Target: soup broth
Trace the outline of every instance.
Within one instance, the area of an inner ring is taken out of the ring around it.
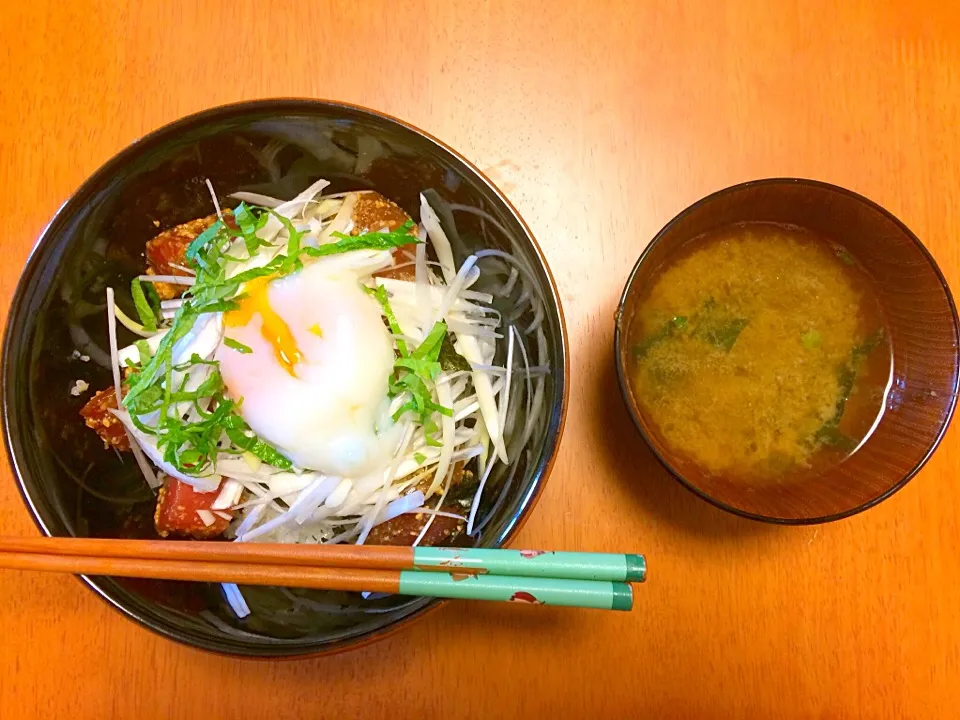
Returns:
[[[672,259],[639,305],[627,334],[632,354],[630,382],[641,409],[666,446],[707,474],[754,480],[784,480],[841,461],[868,437],[881,414],[891,370],[891,349],[880,306],[866,274],[842,247],[802,229],[763,223],[728,226],[695,239]]]

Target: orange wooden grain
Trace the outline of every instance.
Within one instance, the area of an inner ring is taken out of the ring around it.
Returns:
[[[17,553],[41,555],[172,561],[177,562],[235,563],[333,568],[389,570],[420,569],[414,567],[414,548],[403,547],[341,544],[337,545],[317,545],[277,543],[207,543],[171,539],[161,540],[43,537],[35,534],[30,536],[12,537],[0,537],[0,564],[5,553]]]
[[[276,565],[253,563],[225,563],[221,562],[168,560],[80,555],[66,555],[39,553],[0,552],[0,568],[38,572],[69,573],[81,575],[206,582],[223,582],[246,585],[266,585],[360,592],[398,593],[400,589],[400,570],[305,567],[298,564]]]
[[[0,573],[0,717],[142,718],[329,717],[447,718],[628,717],[635,712],[661,718],[949,718],[960,709],[960,432],[955,424],[929,466],[899,494],[866,514],[818,528],[774,528],[728,516],[697,499],[666,476],[636,439],[616,392],[611,347],[614,306],[628,270],[648,239],[679,210],[708,192],[746,179],[774,175],[810,176],[860,191],[896,213],[927,243],[954,288],[960,287],[960,19],[956,3],[805,0],[496,1],[186,2],[7,1],[0,4],[0,248],[0,311],[5,312],[19,271],[37,234],[61,202],[98,165],[139,135],[186,113],[223,102],[264,96],[309,95],[354,101],[403,117],[447,141],[495,176],[540,240],[562,291],[572,344],[572,403],[559,463],[516,546],[646,553],[652,570],[632,614],[451,603],[381,643],[335,657],[283,664],[218,658],[161,640],[120,617],[78,583],[55,575]],[[7,535],[35,532],[5,467],[0,478],[0,528]]]

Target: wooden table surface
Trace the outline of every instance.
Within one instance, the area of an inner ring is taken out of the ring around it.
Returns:
[[[0,571],[0,717],[132,718],[351,717],[421,718],[579,717],[741,718],[956,717],[960,703],[960,429],[956,422],[928,467],[898,495],[863,515],[816,528],[776,528],[738,519],[706,505],[669,478],[638,443],[618,397],[611,359],[613,310],[627,272],[649,238],[678,211],[711,191],[748,179],[781,175],[808,176],[850,187],[891,209],[925,241],[954,288],[960,288],[960,27],[953,2],[897,2],[782,0],[404,2],[157,2],[8,0],[0,11],[0,201],[3,211],[0,310],[4,314],[33,241],[57,207],[88,174],[135,138],[185,114],[230,101],[270,96],[322,96],[367,105],[404,118],[444,139],[491,174],[511,198],[540,240],[560,287],[572,345],[572,401],[558,464],[517,546],[646,552],[651,571],[631,614],[452,603],[385,642],[334,657],[292,662],[237,661],[180,647],[122,619],[74,579]],[[0,479],[0,533],[36,534],[4,462]]]

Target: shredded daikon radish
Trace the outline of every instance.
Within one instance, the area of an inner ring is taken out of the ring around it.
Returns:
[[[233,477],[243,484],[246,490],[260,499],[264,501],[263,505],[267,505],[273,510],[279,514],[286,510],[276,501],[280,496],[272,496],[263,489],[257,482],[242,478]],[[252,506],[252,502],[249,504]]]
[[[265,494],[253,498],[241,503],[234,505],[231,509],[235,511],[243,511],[258,507],[271,506],[276,512],[284,512],[279,505],[270,502],[283,497],[276,494]],[[249,489],[245,485],[245,489]]]
[[[466,301],[467,300],[459,300],[454,306],[455,311],[462,312],[468,314],[474,314],[483,315],[488,314],[498,317],[498,325],[501,313],[495,308]]]
[[[512,371],[514,350],[515,336],[514,326],[510,325],[508,329],[508,339],[506,365],[506,372],[498,410],[498,418],[501,429],[506,432],[507,409],[508,411],[512,379]]]
[[[466,289],[460,292],[460,297],[469,300],[473,300],[482,303],[492,303],[495,297],[489,293]]]
[[[451,284],[456,274],[452,250],[448,238],[443,230],[436,214],[422,193],[420,197],[421,222],[426,230],[440,265],[445,282]]]
[[[298,473],[294,472],[273,472],[261,481],[270,491],[280,496],[299,493],[311,485],[315,486],[325,476],[321,473],[311,472]],[[335,487],[335,481],[331,487]]]
[[[322,179],[315,182],[294,198],[273,208],[274,213],[284,217],[293,222],[308,203],[330,183]],[[261,229],[257,232],[257,236],[268,243],[273,243],[278,237],[282,237],[285,233],[283,223],[272,214]],[[241,271],[264,264],[281,251],[283,247],[279,245],[274,248],[273,253],[260,252],[252,258],[239,264]],[[242,244],[242,239],[238,238],[235,245]],[[253,265],[254,259],[258,263]]]
[[[455,333],[459,337],[464,335],[468,335],[479,338],[494,339],[501,339],[503,335],[481,324],[449,318],[447,320],[448,331]]]
[[[507,462],[507,453],[498,418],[498,411],[490,377],[487,373],[474,369],[472,376],[481,412],[487,432],[495,448],[496,452],[503,462]],[[485,364],[483,356],[476,338],[468,335],[459,335],[454,346],[461,356],[471,363],[471,367],[480,364]]]
[[[471,254],[465,261],[457,273],[453,281],[449,286],[438,309],[434,318],[434,322],[445,319],[456,301],[463,288],[467,275],[476,262],[477,257]]]
[[[327,507],[336,508],[343,504],[353,486],[353,481],[349,479],[343,479],[338,484],[334,490],[323,502]]]
[[[521,446],[526,446],[532,434],[534,423],[539,414],[545,388],[544,378],[540,377],[535,382],[534,396],[530,412],[528,412],[524,429],[521,441]],[[538,356],[542,359],[548,357],[548,352],[545,334],[542,330],[537,330],[537,348]]]
[[[520,453],[517,454],[509,469],[509,473],[500,488],[498,496],[490,510],[485,517],[479,520],[474,526],[473,532],[475,537],[479,535],[496,514],[509,495],[515,477],[520,464]],[[529,465],[531,452],[528,448],[523,452]]]
[[[311,218],[327,221],[335,217],[343,204],[342,195],[332,195],[324,197],[318,197],[315,205],[310,212]],[[308,205],[304,212],[305,216],[310,206]]]
[[[114,304],[114,311],[116,319],[130,331],[142,337],[147,338],[151,337],[155,332],[148,331],[140,324],[130,318],[118,307]]]
[[[419,312],[419,317],[421,328],[426,328],[430,320],[431,303],[430,298],[430,278],[426,261],[426,232],[422,224],[419,230],[420,243],[415,248],[415,272],[416,300]]]
[[[252,192],[239,191],[231,194],[229,197],[248,203],[272,209],[279,207],[284,201],[276,198],[261,194]]]
[[[492,339],[476,337],[476,341],[479,348],[483,364],[492,364],[495,357],[497,346],[496,342]]]
[[[462,373],[447,373],[447,379],[451,381],[451,394],[454,400],[459,400],[466,390],[468,385],[468,380]]]
[[[176,275],[141,275],[137,277],[141,281],[155,283],[175,284],[187,286],[193,286],[196,281],[194,277],[188,277]]]
[[[451,463],[465,462],[475,457],[479,456],[483,449],[481,445],[474,445],[454,453],[451,458]]]
[[[466,404],[461,406],[455,405],[454,410],[455,413],[453,418],[454,422],[458,422],[475,413],[479,408],[479,403],[475,398],[477,397],[473,395],[473,398],[468,400]]]
[[[214,502],[210,505],[212,510],[224,510],[233,506],[238,502],[243,490],[243,485],[234,479],[229,479],[223,482],[221,490]]]
[[[343,202],[338,212],[334,218],[329,224],[321,233],[317,239],[318,244],[322,245],[332,241],[332,232],[339,232],[346,233],[358,198],[358,194],[349,194],[344,197]]]
[[[237,585],[230,583],[223,583],[222,588],[227,602],[239,618],[242,619],[250,615],[251,612]]]
[[[274,209],[277,213],[288,217],[292,220],[299,214],[303,212],[304,207],[310,203],[314,198],[330,185],[330,182],[324,179],[319,179],[312,184],[292,199],[279,205]]]
[[[118,406],[122,400],[122,393],[120,367],[118,359],[116,327],[116,308],[113,288],[109,287],[106,290],[106,294],[108,325],[108,333],[111,358],[112,372],[115,394]]]
[[[121,349],[118,354],[119,363],[124,366],[129,362],[137,364],[141,363],[139,350],[135,344]],[[156,352],[163,337],[167,332],[166,328],[156,333],[149,336],[146,340],[148,346],[153,354]]]
[[[379,525],[403,514],[409,513],[422,506],[425,499],[424,494],[420,491],[414,491],[395,500],[388,504],[374,522],[374,526]]]
[[[449,518],[464,521],[468,520],[466,516],[454,513],[422,507],[409,512]]]
[[[110,351],[112,375],[117,405],[120,408],[123,397],[120,375],[120,366],[119,353],[117,347],[116,318],[116,308],[113,288],[107,287],[106,294],[109,347]],[[134,436],[124,423],[124,427],[132,453],[150,489],[156,489],[162,485],[162,481],[157,476],[149,465]]]
[[[517,445],[518,448],[526,447],[532,434],[533,427],[543,398],[544,386],[544,379],[540,377],[534,381],[534,391],[533,400],[530,404],[523,433]],[[514,462],[510,472],[501,489],[499,498],[492,509],[476,528],[476,532],[480,532],[496,513],[499,507],[505,500],[520,462]],[[538,331],[538,353],[542,358],[547,355],[546,340],[542,331]],[[528,464],[530,461],[531,451],[527,449],[526,454]],[[518,335],[517,340],[520,341],[521,351],[525,350],[521,339]]]
[[[468,272],[465,279],[463,287],[465,291],[477,282],[481,275],[481,270],[477,267],[472,267]]]
[[[467,524],[466,533],[469,537],[473,535],[473,528],[477,512],[479,508],[481,496],[491,471],[496,462],[495,459],[491,459],[484,472],[477,490],[472,500]]]
[[[385,504],[385,492],[391,483],[401,458],[405,455],[407,447],[412,439],[414,428],[409,422],[404,428],[402,438],[397,451],[394,456],[389,469],[385,474],[381,490],[373,507],[366,515],[368,515],[363,523],[363,528],[358,533],[357,544],[363,544],[373,526],[372,523],[382,510]]]
[[[412,547],[417,547],[433,523],[437,515],[433,513],[424,525],[412,544]],[[442,492],[435,508],[434,507],[435,512],[439,510],[445,500],[451,485],[449,474],[452,475],[454,468],[451,467]]]
[[[511,325],[511,333],[515,337],[520,350],[524,367],[526,406],[526,422],[530,422],[533,412],[533,398],[531,372],[529,361],[528,354],[522,339],[519,335],[515,327]],[[527,427],[525,424],[524,432],[521,441],[518,445],[521,449],[525,445],[528,438],[526,433]]]
[[[308,521],[321,505],[327,504],[327,502],[331,496],[338,488],[342,482],[349,482],[335,476],[329,476],[322,479],[303,499],[299,505],[299,509],[294,517],[297,523],[301,525]],[[349,485],[346,490],[349,492]]]
[[[415,254],[411,255],[409,251],[407,251],[402,248],[397,248],[398,252],[407,260],[392,266],[396,270],[416,265],[416,258]],[[442,282],[434,272],[432,272],[432,268],[440,268],[440,264],[436,261],[426,260],[425,264],[427,268],[427,274],[431,284],[438,284]]]
[[[431,314],[438,314],[450,290],[441,285],[427,285],[419,288],[414,282],[385,277],[374,278],[377,285],[385,287],[390,297],[391,305],[395,312],[405,310],[409,312],[419,311],[421,303],[417,293],[426,296],[426,304]],[[450,303],[444,310],[444,314],[453,312],[460,313],[464,315],[472,313],[483,314],[496,312],[491,308],[470,302],[458,297],[453,297]]]
[[[238,541],[247,542],[267,534],[289,522],[293,519],[293,514],[296,503],[289,510],[249,530],[242,535],[238,535]]]
[[[268,505],[264,504],[253,507],[236,529],[234,535],[238,540],[254,526]]]
[[[536,377],[549,374],[550,370],[549,366],[545,365],[540,365],[522,369],[514,368],[514,375],[522,373],[531,377]],[[478,365],[477,369],[495,376],[502,376],[506,374],[506,367],[491,365]]]
[[[465,312],[453,312],[448,315],[448,319],[459,323],[491,329],[495,329],[499,327],[501,323],[499,313],[489,317],[479,314],[473,314],[469,311]]]
[[[163,484],[163,480],[156,474],[148,462],[142,450],[132,437],[130,441],[131,450],[138,465],[148,485],[152,490],[156,490]]]
[[[221,208],[212,183],[210,179],[206,177],[205,182],[208,189],[219,220],[223,223],[223,216]]]
[[[327,542],[327,544],[336,544],[357,538],[356,544],[363,544],[358,537],[361,533],[360,523],[358,523],[352,528],[330,538]]]
[[[208,510],[202,509],[198,509],[196,513],[205,526],[205,527],[209,527],[215,523],[216,519],[212,512]]]
[[[454,445],[455,422],[453,417],[441,414],[441,429],[442,445],[437,467],[434,478],[425,496],[430,498],[443,481],[450,466],[450,459],[453,453]],[[439,404],[444,407],[452,407],[453,403],[449,381],[445,376],[441,375],[436,382],[436,388]]]

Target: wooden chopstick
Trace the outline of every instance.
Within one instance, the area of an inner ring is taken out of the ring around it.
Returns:
[[[632,609],[632,586],[621,581],[581,579],[586,572],[573,561],[593,554],[442,548],[414,548],[347,546],[307,546],[92,539],[80,538],[0,538],[0,568],[91,575],[292,587],[361,592],[365,591],[430,597],[506,601],[619,610]],[[559,566],[578,578],[556,578],[542,571],[550,565],[535,561],[561,555]],[[479,563],[486,558],[485,565],[527,568],[529,575],[493,574]],[[434,563],[425,571],[408,564],[419,550],[427,551],[420,556]],[[603,563],[629,556],[599,555],[601,574],[609,574]],[[473,565],[461,561],[469,556]],[[621,573],[639,572],[628,568]],[[528,570],[539,566],[540,572]]]
[[[274,565],[379,570],[467,571],[487,574],[526,577],[551,577],[560,579],[605,580],[617,582],[643,582],[647,573],[644,556],[628,554],[560,552],[500,549],[333,545],[204,542],[165,540],[130,540],[60,537],[0,537],[0,553],[9,552],[92,557],[225,563],[257,563]]]
[[[0,556],[0,567],[7,569],[137,578],[295,587],[350,591],[354,590],[389,593],[399,593],[400,571],[368,570],[348,568],[313,568],[279,565],[233,563],[225,564],[197,561],[145,560],[134,558],[110,558],[90,556],[2,552]]]
[[[54,555],[186,561],[202,561],[222,563],[263,563],[277,565],[339,568],[398,569],[413,568],[413,548],[388,546],[318,545],[268,543],[241,543],[164,540],[141,540],[59,537],[0,537],[0,553],[13,552]]]

